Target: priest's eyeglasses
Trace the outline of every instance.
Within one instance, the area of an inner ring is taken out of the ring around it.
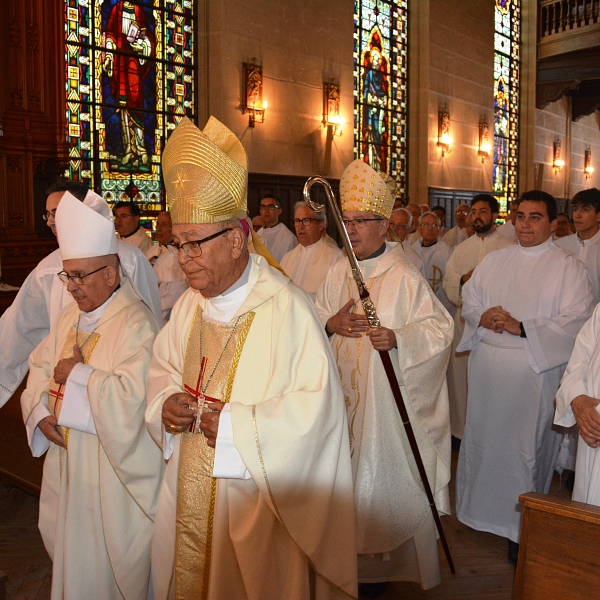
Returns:
[[[293,223],[296,227],[300,225],[301,224],[307,227],[314,221],[317,221],[317,219],[311,218],[304,218],[300,219],[298,218],[294,218]]]
[[[192,258],[196,258],[202,256],[202,249],[201,245],[233,229],[234,228],[229,227],[213,234],[200,240],[193,240],[180,244],[173,242],[166,245],[171,253],[175,249],[178,256],[181,249],[184,253]]]
[[[51,218],[55,218],[56,210],[55,208],[53,211],[44,213],[42,216],[43,220],[46,221],[47,221]]]
[[[89,276],[106,268],[108,266],[105,265],[91,272],[84,275],[70,275],[64,271],[59,272],[57,275],[62,282],[66,283],[70,280],[77,285],[84,285],[84,278],[89,277]]]
[[[358,227],[364,227],[367,222],[376,221],[380,221],[384,219],[378,218],[373,218],[365,219],[360,218],[356,219],[343,219],[342,222],[347,229],[351,225]]]

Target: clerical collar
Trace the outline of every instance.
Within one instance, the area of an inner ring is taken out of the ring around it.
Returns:
[[[82,311],[81,315],[80,324],[82,328],[91,325],[95,324],[102,316],[110,303],[114,298],[117,292],[121,288],[120,283],[114,291],[104,303],[95,309],[91,311],[87,312]]]
[[[220,295],[219,297],[224,297],[234,292],[238,289],[247,284],[249,280],[251,268],[251,260],[249,259],[247,264],[243,272],[237,281]]]
[[[382,246],[379,249],[369,256],[361,260],[359,260],[359,262],[363,262],[380,256],[385,253],[386,247],[385,241]]]
[[[577,240],[581,246],[585,247],[593,244],[599,240],[600,240],[600,228],[599,230],[595,235],[590,238],[586,240],[582,240],[577,232],[576,236]]]
[[[548,250],[553,243],[551,235],[547,240],[535,246],[531,247],[526,247],[522,246],[519,241],[519,249],[523,252],[530,255],[535,255],[540,254]]]
[[[303,246],[300,243],[300,245],[304,251],[311,251],[315,249],[320,242],[324,242],[324,239],[320,237],[318,241],[310,245],[306,246]]]
[[[138,232],[141,227],[142,226],[138,226],[138,228],[133,232],[127,235],[120,235],[121,239],[126,239],[134,235]]]
[[[206,300],[206,312],[208,317],[221,322],[229,322],[246,299],[249,279],[251,268],[251,260],[249,260],[245,270],[237,281],[221,295]]]
[[[420,239],[421,247],[426,248],[432,247],[437,244],[439,240],[437,239],[431,244],[429,246],[425,246],[423,242],[424,241],[423,238]]]

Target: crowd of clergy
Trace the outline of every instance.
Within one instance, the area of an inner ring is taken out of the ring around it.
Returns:
[[[45,218],[60,246],[35,268],[0,321],[0,407],[9,400],[29,371],[21,402],[29,446],[34,456],[45,456],[38,527],[53,563],[52,599],[329,600],[380,596],[392,581],[414,581],[426,590],[441,583],[435,519],[387,376],[397,379],[437,511],[455,515],[467,526],[508,539],[508,560],[517,563],[521,520],[518,495],[531,491],[547,493],[554,471],[575,470],[573,499],[600,506],[600,311],[600,190],[582,190],[571,200],[572,220],[546,192],[532,190],[511,203],[506,223],[499,225],[500,207],[493,195],[479,194],[454,209],[453,221],[442,206],[404,205],[385,176],[358,159],[346,167],[340,181],[341,219],[348,238],[342,248],[327,234],[327,213],[299,201],[293,208],[293,234],[280,219],[284,208],[272,194],[260,200],[260,214],[250,220],[247,210],[247,156],[239,139],[213,117],[202,131],[184,117],[165,145],[162,166],[169,210],[158,215],[154,243],[140,224],[140,208],[127,200],[111,206],[79,182],[56,183],[48,190]],[[348,254],[354,255],[381,325],[372,327]],[[449,502],[451,447],[459,448],[455,508]],[[385,371],[382,355],[389,356],[394,372]]]

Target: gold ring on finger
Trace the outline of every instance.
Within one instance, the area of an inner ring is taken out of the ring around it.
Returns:
[[[353,330],[352,327],[348,327],[348,333],[352,333]]]

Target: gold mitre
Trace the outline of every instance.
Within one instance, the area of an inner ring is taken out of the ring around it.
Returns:
[[[187,117],[183,117],[165,145],[162,161],[163,175],[166,191],[166,196],[173,224],[207,224],[246,217],[247,197],[247,162],[246,153],[240,141],[229,129],[214,117],[210,118],[203,131],[196,127]]]
[[[394,199],[382,177],[370,166],[362,160],[356,159],[345,168],[340,181],[340,190],[342,210],[368,212],[388,219],[392,211]]]

